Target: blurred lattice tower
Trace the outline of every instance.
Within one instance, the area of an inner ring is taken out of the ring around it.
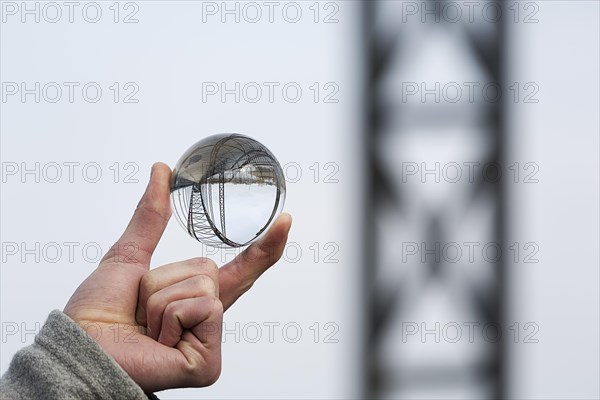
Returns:
[[[488,263],[480,259],[471,264],[465,254],[457,263],[449,263],[426,252],[407,257],[407,244],[412,243],[431,249],[449,242],[503,243],[503,194],[501,183],[483,182],[479,173],[475,182],[435,182],[435,174],[426,174],[424,184],[420,174],[403,177],[409,162],[432,169],[437,161],[443,166],[453,162],[501,163],[503,149],[502,102],[484,101],[477,95],[475,101],[437,102],[434,93],[424,97],[406,95],[407,83],[425,83],[430,90],[437,83],[492,82],[502,86],[503,34],[501,23],[489,23],[476,13],[472,22],[465,18],[452,24],[439,14],[445,2],[364,1],[363,6],[365,66],[366,75],[365,96],[366,119],[364,145],[367,164],[364,230],[365,234],[364,287],[366,295],[364,345],[365,398],[499,398],[504,396],[504,342],[490,343],[476,336],[474,344],[465,339],[469,322],[480,323],[477,335],[488,322],[503,324],[504,267],[500,262]],[[422,344],[421,328],[439,332],[447,322],[462,325],[462,339],[454,344],[442,336],[438,344],[434,333],[427,334]],[[406,13],[414,5],[428,8],[422,23],[422,12],[411,16]],[[414,323],[419,327],[419,334],[403,337]],[[476,2],[481,7],[486,3]]]

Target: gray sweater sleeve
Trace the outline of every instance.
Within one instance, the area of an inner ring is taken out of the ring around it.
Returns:
[[[62,312],[55,310],[50,315],[32,345],[20,350],[13,358],[8,370],[0,380],[0,398],[7,400],[37,399],[149,399],[142,390],[112,358],[107,355],[97,343],[88,336],[82,328]],[[151,394],[150,399],[156,399]]]

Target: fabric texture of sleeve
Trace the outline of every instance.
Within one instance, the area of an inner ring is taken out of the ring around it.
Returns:
[[[46,322],[36,337],[34,343],[16,353],[7,371],[0,380],[0,397],[4,400],[37,399],[157,399],[154,395],[146,395],[142,390],[112,358],[108,356],[96,342],[77,324],[62,312],[55,310],[49,316]]]

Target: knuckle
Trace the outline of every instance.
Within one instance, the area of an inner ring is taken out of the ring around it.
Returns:
[[[149,273],[144,274],[140,282],[140,294],[144,294],[148,297],[155,292],[158,286],[158,284],[155,279],[151,272],[147,272]]]
[[[195,257],[190,259],[189,258],[188,263],[191,265],[195,267],[202,267],[205,262],[206,258],[204,257]]]
[[[189,260],[190,265],[191,264],[195,267],[202,268],[207,262],[208,258],[204,257],[195,257]]]
[[[195,387],[204,387],[212,385],[217,382],[221,374],[222,368],[222,364],[220,352],[215,352],[215,354],[210,354],[204,359],[199,358],[197,359],[189,359],[185,369],[188,376],[189,385]]]
[[[196,275],[193,279],[193,284],[199,289],[199,293],[201,294],[206,292],[210,293],[215,291],[216,289],[216,283],[209,276],[205,275],[201,274],[203,275]]]
[[[177,313],[179,312],[179,307],[177,303],[175,302],[171,302],[173,303],[170,303],[165,306],[164,313],[165,316],[177,317]]]
[[[248,260],[252,262],[259,262],[263,264],[272,264],[277,261],[279,257],[277,256],[275,247],[272,243],[264,242],[256,242],[247,248],[247,252],[245,255]]]
[[[224,312],[224,307],[222,303],[218,297],[213,295],[209,295],[197,300],[201,301],[197,304],[199,305],[198,310],[199,313],[207,313],[211,315],[222,315]]]
[[[218,267],[216,263],[211,259],[207,259],[209,258],[205,259],[207,260],[206,264],[208,271],[214,273],[218,273]]]
[[[217,382],[220,376],[222,367],[221,360],[218,356],[218,360],[214,361],[211,365],[208,371],[206,371],[205,384],[207,386],[209,386]]]
[[[148,299],[146,305],[146,309],[148,314],[153,314],[159,311],[160,311],[160,306],[161,306],[159,297],[155,295],[148,297]]]
[[[157,215],[160,218],[164,220],[168,220],[170,216],[170,207],[165,207],[161,199],[144,196],[140,201],[137,206],[135,212],[138,213],[144,213],[144,212]]]
[[[177,302],[173,302],[175,303],[170,303],[165,306],[165,310],[163,314],[163,323],[172,324],[176,325],[179,320],[180,320],[181,308]]]
[[[243,272],[239,264],[233,271],[236,277],[237,285],[240,295],[246,293],[254,284],[256,278],[252,276],[249,276]]]
[[[201,387],[210,386],[217,382],[221,374],[222,368],[221,353],[216,353],[208,356],[204,362],[200,363],[192,363],[188,365],[188,370],[194,382],[194,386]]]
[[[212,302],[210,308],[210,312],[215,315],[222,315],[224,312],[224,307],[222,303],[218,297],[213,297]]]
[[[199,269],[206,272],[213,273],[218,271],[218,267],[214,261],[208,258],[204,257],[196,257],[192,259],[191,258],[190,263]]]

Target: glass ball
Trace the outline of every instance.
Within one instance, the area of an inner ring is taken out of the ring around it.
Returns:
[[[286,192],[285,178],[281,166],[273,154],[261,143],[247,136],[239,134],[218,134],[206,138],[198,142],[185,152],[176,165],[171,178],[171,198],[176,218],[185,230],[194,238],[202,243],[212,247],[239,247],[249,245],[267,231],[283,208]]]

